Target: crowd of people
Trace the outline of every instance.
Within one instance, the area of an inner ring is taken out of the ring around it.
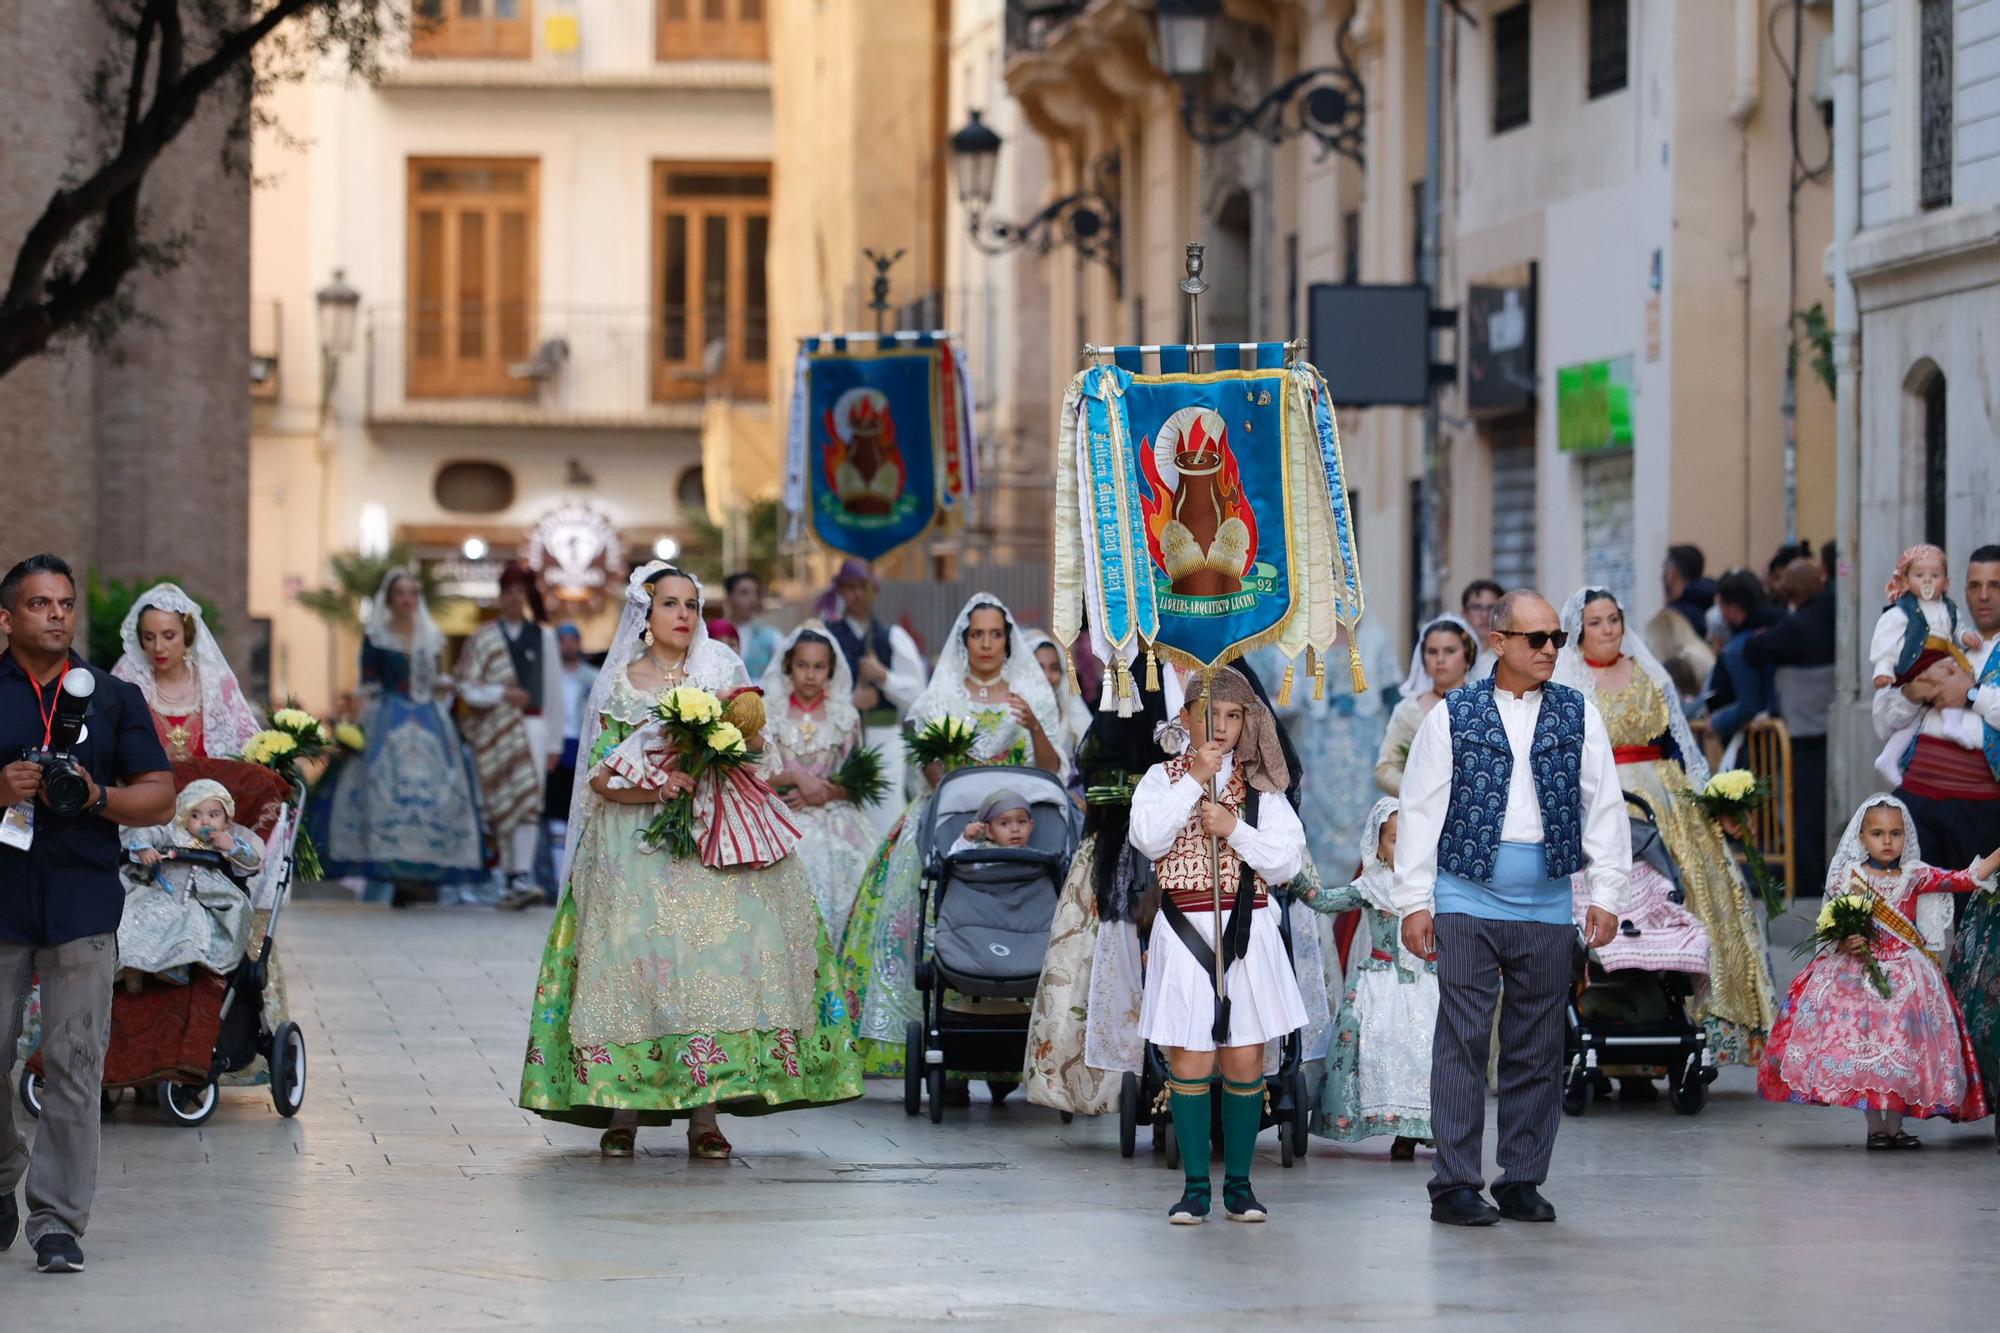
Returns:
[[[1339,1143],[1386,1137],[1394,1162],[1433,1146],[1432,1217],[1455,1226],[1554,1219],[1545,1183],[1564,1096],[1565,1013],[1585,950],[1662,928],[1706,952],[1688,1010],[1714,1060],[1753,1067],[1766,1097],[1865,1110],[1869,1149],[1916,1147],[1903,1117],[1983,1117],[2000,1073],[2000,546],[1973,551],[1957,605],[1944,552],[1916,546],[1897,563],[1867,664],[1885,783],[1830,849],[1824,815],[1828,718],[1834,687],[1833,552],[1790,547],[1759,573],[1708,574],[1698,549],[1676,545],[1662,568],[1664,610],[1640,627],[1615,589],[1581,587],[1561,605],[1483,578],[1465,587],[1458,611],[1421,625],[1405,665],[1379,625],[1364,621],[1353,648],[1375,690],[1334,673],[1323,691],[1264,688],[1292,666],[1272,647],[1212,674],[1166,669],[1117,711],[1090,707],[1092,669],[991,594],[970,597],[928,663],[908,629],[882,620],[874,573],[852,560],[789,633],[767,622],[756,576],[732,574],[716,600],[692,574],[657,560],[631,572],[609,650],[592,661],[576,626],[549,624],[531,571],[506,569],[496,617],[448,656],[415,571],[390,571],[368,609],[353,720],[364,738],[315,784],[310,821],[327,869],[367,900],[554,908],[531,1011],[519,1103],[545,1117],[600,1128],[605,1155],[631,1155],[640,1127],[685,1121],[691,1158],[731,1156],[719,1118],[825,1105],[861,1096],[864,1078],[903,1076],[918,998],[925,863],[917,821],[947,764],[906,760],[906,737],[950,723],[972,730],[960,763],[1042,770],[1083,806],[1082,834],[1055,909],[1021,1068],[952,1070],[947,1095],[969,1100],[971,1081],[1072,1114],[1107,1114],[1150,1043],[1165,1054],[1164,1101],[1187,1175],[1174,1223],[1211,1215],[1211,1131],[1224,1156],[1223,1212],[1239,1222],[1268,1217],[1248,1179],[1275,1042],[1296,1032],[1314,1091],[1311,1131]],[[0,867],[0,1018],[11,1050],[36,975],[50,1096],[32,1169],[8,1109],[0,1112],[0,1245],[18,1225],[13,1185],[27,1172],[28,1236],[51,1272],[78,1266],[95,1168],[96,1077],[60,1033],[100,1034],[119,969],[169,981],[240,961],[257,924],[225,873],[170,866],[175,850],[208,849],[250,876],[266,851],[201,765],[242,755],[261,725],[188,593],[169,584],[142,594],[122,628],[124,657],[107,673],[74,657],[75,581],[55,557],[33,557],[0,583],[0,745],[11,746]],[[1760,908],[1704,787],[1769,717],[1791,735],[1795,888],[1873,904],[1870,933],[1831,937],[1780,996]],[[45,808],[52,701],[78,668],[96,684],[81,759],[91,799],[81,814]],[[1679,890],[1672,906],[1635,907],[1631,797],[1666,853]],[[1018,847],[1034,803],[1009,787],[982,804],[967,845]],[[1501,1175],[1486,1202],[1480,1148],[1488,1082],[1498,1083]],[[711,768],[664,729],[675,716],[745,763]],[[1642,1068],[1619,1079],[1622,1096],[1657,1096]],[[675,810],[695,850],[664,850]],[[1216,875],[1239,890],[1218,922]],[[133,868],[116,872],[121,827]]]

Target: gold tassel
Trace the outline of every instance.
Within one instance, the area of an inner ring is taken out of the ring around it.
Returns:
[[[1130,700],[1132,693],[1132,683],[1129,665],[1121,659],[1116,663],[1117,685],[1118,696],[1120,700]]]
[[[1363,693],[1368,689],[1362,662],[1352,631],[1349,632],[1349,661],[1353,691],[1357,694]]]
[[[1309,649],[1314,680],[1313,699],[1317,703],[1325,700],[1325,665],[1323,655]]]
[[[1277,706],[1283,708],[1290,706],[1295,674],[1295,663],[1288,662],[1276,700]]]
[[[1059,646],[1061,651],[1068,685],[1073,694],[1081,696],[1081,689],[1073,654],[1067,646]]]
[[[1161,688],[1157,661],[1153,648],[1149,645],[1147,649],[1145,687],[1148,692],[1158,692]]]

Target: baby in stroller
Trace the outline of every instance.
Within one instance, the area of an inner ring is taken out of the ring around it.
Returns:
[[[1035,820],[1029,800],[1011,788],[1002,788],[980,804],[973,822],[968,824],[949,849],[951,855],[985,849],[1018,849],[1028,845],[1035,828]]]
[[[130,860],[123,873],[127,896],[118,935],[122,977],[128,989],[137,990],[143,973],[185,985],[190,967],[198,964],[226,976],[245,956],[253,918],[252,901],[238,882],[253,877],[263,866],[263,849],[253,832],[235,823],[235,801],[226,787],[211,779],[190,782],[178,797],[175,819],[170,824],[125,830],[122,839]],[[181,856],[188,851],[220,854],[228,871]]]

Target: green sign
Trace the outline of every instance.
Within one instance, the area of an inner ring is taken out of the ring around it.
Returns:
[[[1633,359],[1627,356],[1557,369],[1556,377],[1559,449],[1566,452],[1591,452],[1630,447],[1633,443],[1632,407]]]

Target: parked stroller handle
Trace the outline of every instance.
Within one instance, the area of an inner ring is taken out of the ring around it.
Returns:
[[[1054,873],[1062,869],[1067,854],[1059,851],[1045,851],[1033,848],[990,848],[951,853],[933,860],[927,871],[930,878],[937,879],[948,866],[969,865],[1018,864],[1037,866]]]
[[[1656,813],[1649,802],[1643,797],[1636,793],[1627,790],[1622,792],[1623,798],[1628,804],[1637,806],[1645,815],[1648,821],[1657,825],[1659,821]]]

